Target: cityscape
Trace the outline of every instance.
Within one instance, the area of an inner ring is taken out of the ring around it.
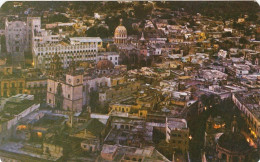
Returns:
[[[111,161],[122,162],[260,162],[260,8],[257,2],[252,1],[122,1],[9,1],[4,3],[0,10],[0,162],[37,162],[41,161],[74,162],[107,162]]]

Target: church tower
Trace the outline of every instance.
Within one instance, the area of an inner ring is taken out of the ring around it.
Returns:
[[[49,71],[50,77],[47,82],[47,104],[59,112],[65,111],[66,112],[80,112],[82,111],[83,103],[83,75],[80,73],[76,71],[76,63],[73,58],[71,62],[69,67],[68,72],[65,73],[65,78],[62,73],[63,72],[62,65],[59,58],[57,54],[56,53],[51,64],[50,73]]]
[[[60,79],[58,78],[62,77],[63,70],[62,66],[62,62],[61,62],[60,58],[57,53],[56,53],[52,59],[52,62],[50,63],[49,76],[54,79]]]

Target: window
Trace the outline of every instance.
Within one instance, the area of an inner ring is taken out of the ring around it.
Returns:
[[[112,57],[110,57],[110,60],[112,60]]]
[[[51,103],[51,99],[49,99],[49,103]]]
[[[15,83],[12,83],[12,88],[15,88]]]
[[[70,99],[70,94],[68,94],[68,98]]]
[[[49,89],[50,93],[52,90],[50,87]]]

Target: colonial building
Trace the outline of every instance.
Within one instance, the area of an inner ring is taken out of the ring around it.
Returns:
[[[2,71],[2,75],[0,72],[0,97],[9,97],[20,93],[21,94],[25,92],[25,77],[21,74],[23,73],[17,72],[13,72],[13,68],[10,66],[5,66]]]
[[[51,64],[50,73],[50,77],[47,82],[47,104],[53,108],[58,109],[56,110],[67,111],[80,112],[82,111],[82,107],[86,104],[86,102],[83,98],[83,75],[79,73],[76,72],[75,66],[76,66],[74,61],[72,61],[70,67],[69,72],[65,74],[65,78],[62,74],[62,68],[61,66],[62,64],[58,55],[56,53]]]
[[[44,68],[49,69],[50,67],[50,63],[54,54],[57,54],[60,58],[62,65],[63,68],[67,68],[72,60],[71,57],[73,57],[75,61],[90,61],[95,62],[97,59],[98,51],[102,46],[102,40],[98,37],[74,37],[70,38],[69,44],[68,42],[61,41],[58,36],[54,37],[53,36],[50,38],[55,38],[56,42],[48,43],[50,39],[46,39],[46,42],[44,42],[36,43],[33,48],[33,54],[34,66],[38,68]],[[43,39],[41,36],[37,39]]]
[[[27,31],[27,27],[25,22],[21,21],[13,21],[9,22],[6,18],[5,27],[6,46],[6,48],[7,52],[11,55],[13,63],[13,65],[23,65],[24,63],[24,53],[28,48]]]
[[[33,38],[41,29],[41,18],[39,17],[27,17],[27,33],[28,47],[30,50],[31,51],[33,43],[31,42],[33,42]]]
[[[100,52],[99,54],[98,52],[97,58],[97,62],[101,60],[102,60],[106,59],[111,61],[114,65],[119,65],[119,54],[116,52]]]
[[[173,144],[173,145],[176,150],[180,150],[183,152],[181,153],[186,153],[188,151],[189,145],[189,130],[187,126],[187,123],[185,119],[172,118],[168,118],[167,116],[166,121],[166,142],[169,143]]]

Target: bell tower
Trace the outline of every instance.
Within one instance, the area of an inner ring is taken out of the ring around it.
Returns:
[[[62,66],[62,62],[61,62],[60,58],[57,53],[56,53],[52,59],[52,62],[50,64],[50,68],[49,73],[50,77],[52,77],[54,79],[59,79],[62,75],[63,70]]]
[[[57,109],[63,109],[63,94],[62,85],[63,84],[59,83],[58,84],[55,96],[55,105]]]

